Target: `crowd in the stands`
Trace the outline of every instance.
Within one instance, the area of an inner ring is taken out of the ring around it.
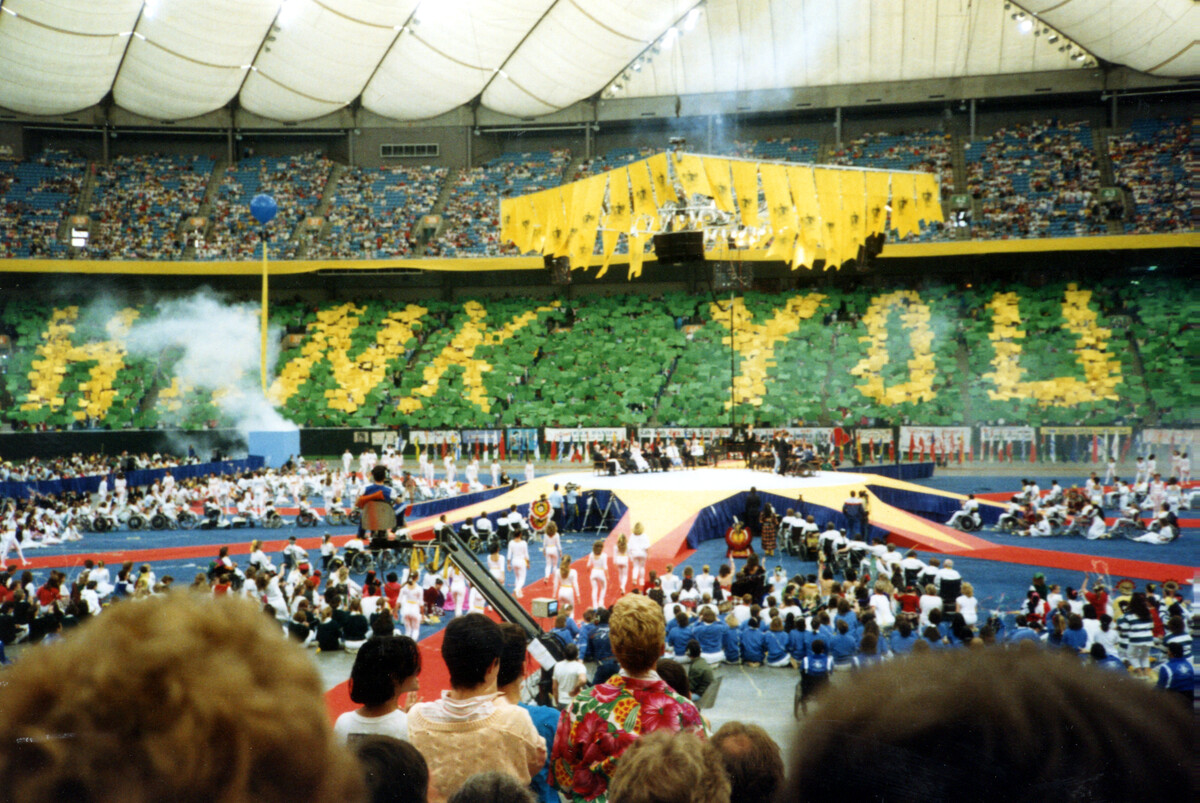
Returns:
[[[505,198],[514,197],[557,186],[562,182],[564,170],[571,161],[571,152],[566,149],[555,149],[548,151],[504,154],[478,167],[462,171],[450,192],[442,216],[445,221],[443,231],[427,248],[426,253],[432,256],[494,256],[516,254],[515,245],[501,243],[499,237],[499,221],[500,201]]]
[[[22,162],[0,159],[0,258],[11,257],[49,258],[66,256],[68,250],[58,236],[63,219],[76,212],[87,163],[85,159],[65,151],[47,149],[32,159]]]
[[[1191,230],[1193,226],[1193,158],[1191,139],[1193,125],[1190,121],[1174,118],[1157,120],[1149,119],[1134,120],[1128,132],[1108,137],[1108,154],[1112,164],[1115,184],[1131,192],[1134,205],[1134,220],[1125,222],[1125,231],[1133,233],[1153,233]]]
[[[999,238],[1074,236],[1106,232],[1105,215],[1097,197],[1100,181],[1100,172],[1092,140],[1092,127],[1086,122],[1061,123],[1054,119],[1002,128],[966,147],[968,191],[982,202],[982,219],[973,221],[972,236],[981,239]]]
[[[228,259],[244,259],[261,256],[261,225],[250,215],[249,200],[262,192],[274,197],[278,210],[277,218],[269,224],[270,253],[278,258],[290,258],[296,249],[292,239],[299,224],[314,211],[320,201],[333,163],[319,152],[313,151],[286,157],[249,156],[227,170],[222,180],[213,207],[210,226],[212,245],[206,245],[203,251],[205,258]]]
[[[415,224],[432,207],[446,181],[452,181],[440,233],[427,248],[431,256],[495,256],[516,253],[497,239],[500,199],[554,186],[652,155],[653,149],[626,146],[582,162],[567,176],[563,175],[572,155],[566,149],[505,154],[450,178],[442,167],[348,168],[340,179],[326,222],[292,236],[319,203],[333,162],[314,152],[285,157],[247,155],[223,175],[206,228],[177,236],[180,224],[200,208],[214,162],[206,157],[116,156],[108,166],[97,166],[95,190],[87,212],[95,222],[89,254],[100,259],[176,259],[193,251],[201,259],[244,259],[261,254],[257,226],[245,205],[259,191],[274,194],[281,212],[272,227],[273,250],[281,257],[292,256],[301,240],[314,257],[361,258],[411,254],[418,241]],[[980,239],[1087,235],[1105,233],[1121,202],[1099,202],[1100,169],[1089,123],[1051,120],[1008,126],[965,145],[967,191],[981,201],[981,219],[973,221],[971,237]],[[1133,212],[1123,229],[1134,234],[1191,230],[1191,120],[1135,119],[1128,130],[1107,138],[1114,183],[1132,193]],[[68,248],[59,237],[62,220],[76,212],[86,161],[63,152],[48,150],[26,162],[0,161],[0,256],[67,256]],[[870,132],[849,140],[826,156],[832,164],[924,170],[938,175],[945,197],[955,191],[949,136],[919,129],[908,133]],[[731,152],[747,158],[818,162],[821,145],[816,139],[782,136],[732,144]],[[941,239],[953,236],[953,227],[924,230],[915,240]]]
[[[214,164],[208,157],[150,156],[115,156],[108,165],[98,165],[89,215],[92,219],[94,241],[89,244],[89,255],[99,259],[176,259],[180,256],[186,242],[175,234],[181,221],[199,211]]]
[[[369,259],[411,255],[417,243],[417,228],[421,218],[433,208],[447,173],[445,168],[399,166],[373,169],[352,167],[347,169],[340,175],[328,218],[329,233],[315,242],[308,255],[313,258],[354,259]]]

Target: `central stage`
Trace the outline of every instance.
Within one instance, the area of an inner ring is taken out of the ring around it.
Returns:
[[[614,476],[596,475],[591,472],[573,472],[552,475],[551,479],[557,484],[574,483],[585,489],[600,489],[616,491],[633,490],[729,492],[746,491],[755,486],[759,491],[802,492],[810,488],[839,487],[856,487],[874,479],[873,475],[818,471],[813,477],[793,477],[746,469],[705,469],[650,473],[626,474]]]

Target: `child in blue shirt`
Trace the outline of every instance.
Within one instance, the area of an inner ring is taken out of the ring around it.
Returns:
[[[748,622],[741,635],[741,657],[744,664],[751,666],[760,666],[764,660],[766,655],[766,637],[760,629],[760,623],[755,619],[751,618]]]
[[[739,664],[741,660],[740,632],[738,626],[737,619],[732,614],[726,618],[726,629],[723,635],[723,647],[725,655],[725,663],[732,664]]]
[[[786,667],[791,665],[791,660],[788,650],[789,638],[784,629],[782,620],[777,617],[772,620],[769,630],[765,634],[767,651],[766,662],[771,667]]]
[[[830,677],[834,669],[833,661],[826,652],[826,646],[824,640],[816,639],[811,643],[810,654],[801,662],[800,707],[805,716],[808,712],[807,703],[818,691],[829,683]]]

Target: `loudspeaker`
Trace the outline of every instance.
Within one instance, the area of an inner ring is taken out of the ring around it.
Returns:
[[[703,238],[703,231],[687,231],[661,234],[653,236],[653,243],[657,261],[662,265],[672,265],[703,261],[704,257]]]
[[[560,257],[544,256],[544,264],[550,275],[550,280],[552,285],[569,285],[571,282],[571,273],[569,261],[568,257]]]

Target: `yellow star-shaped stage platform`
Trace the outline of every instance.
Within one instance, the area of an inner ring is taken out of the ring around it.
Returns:
[[[881,501],[870,488],[884,487],[959,500],[963,497],[876,475],[840,472],[819,472],[810,477],[792,477],[742,469],[716,468],[600,477],[590,472],[564,472],[541,477],[485,502],[454,510],[446,517],[452,521],[461,521],[489,512],[530,504],[544,494],[549,494],[554,485],[578,484],[581,491],[608,490],[629,508],[611,534],[628,533],[635,522],[642,522],[654,545],[691,521],[703,508],[754,487],[761,492],[790,499],[802,496],[805,503],[840,512],[851,491],[867,490],[871,497],[871,523],[895,534],[898,543],[928,551],[957,553],[992,548],[991,543],[934,523]],[[411,523],[416,530],[433,523],[433,518]]]
[[[814,506],[839,515],[851,491],[868,491],[871,526],[887,531],[888,541],[902,548],[1070,570],[1088,570],[1095,556],[996,544],[929,520],[913,510],[956,509],[966,497],[875,474],[842,472],[818,472],[810,477],[790,477],[745,469],[707,468],[703,469],[605,476],[585,471],[562,472],[540,477],[484,502],[455,509],[445,515],[452,524],[485,514],[529,505],[544,495],[549,495],[555,485],[577,484],[582,492],[607,491],[615,495],[628,509],[607,535],[609,548],[620,533],[629,533],[635,523],[642,523],[651,540],[651,559],[671,561],[687,548],[687,537],[700,513],[706,508],[755,487],[769,501],[776,501],[777,513],[784,514],[776,496],[792,501],[801,497],[811,513]],[[1170,564],[1112,558],[1106,559],[1112,573],[1146,578],[1191,577],[1191,572]],[[408,523],[416,538],[432,530],[436,516]],[[1000,504],[979,500],[982,507],[1003,508]],[[881,496],[900,501],[889,505]]]

